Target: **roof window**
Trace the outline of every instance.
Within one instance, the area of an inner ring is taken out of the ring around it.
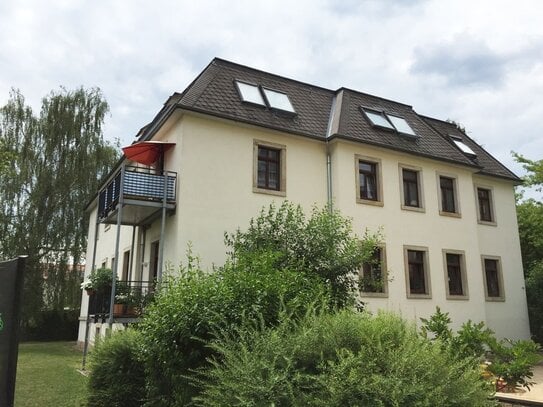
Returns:
[[[461,138],[457,136],[449,135],[449,136],[458,148],[465,154],[470,155],[475,157],[477,154],[467,145],[463,142]]]
[[[236,84],[240,94],[242,101],[245,102],[252,103],[265,106],[266,105],[263,98],[258,86],[242,82],[236,81]]]
[[[281,110],[293,113],[296,113],[289,99],[287,94],[266,88],[262,88],[266,99],[270,108],[278,109]]]
[[[372,110],[365,108],[361,108],[363,112],[373,125],[384,128],[397,131],[398,133],[407,135],[412,136],[417,136],[416,134],[404,118],[386,113],[383,111]]]

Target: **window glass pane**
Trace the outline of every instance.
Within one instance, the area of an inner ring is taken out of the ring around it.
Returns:
[[[373,124],[379,126],[386,127],[390,129],[394,129],[394,128],[389,121],[385,118],[383,114],[380,113],[367,110],[364,109],[365,114],[367,115],[372,123]]]
[[[424,253],[421,251],[408,250],[408,260],[409,282],[410,294],[426,294],[427,292],[425,277],[424,266]]]
[[[249,102],[258,104],[265,105],[264,101],[260,92],[257,86],[248,84],[241,82],[235,81],[240,91],[243,102]]]
[[[359,161],[359,175],[360,197],[361,199],[377,200],[377,189],[376,168],[376,164],[367,162]]]
[[[419,207],[420,205],[419,201],[418,180],[418,175],[416,171],[407,170],[403,169],[404,203],[405,206]]]
[[[382,249],[377,247],[374,252],[370,261],[366,263],[362,266],[362,275],[360,281],[360,287],[361,291],[366,292],[384,292],[384,282],[382,278]]]
[[[456,254],[446,253],[447,266],[448,280],[449,291],[449,295],[464,295],[462,281],[462,275],[460,258],[460,254]]]
[[[264,88],[263,90],[270,106],[270,107],[286,111],[292,112],[294,113],[295,111],[287,95],[283,93]]]
[[[492,220],[491,206],[490,197],[490,190],[478,188],[478,194],[479,208],[480,220],[485,221],[491,222]]]
[[[485,267],[485,273],[487,285],[488,297],[500,297],[500,291],[499,281],[497,260],[491,259],[484,259]]]
[[[453,141],[455,144],[462,152],[467,154],[476,156],[476,153],[468,146],[463,142],[459,140],[455,139],[453,139]]]
[[[454,189],[454,180],[450,178],[446,177],[440,177],[440,181],[442,204],[442,211],[447,212],[456,212],[455,204]]]
[[[406,134],[415,136],[416,134],[406,121],[406,120],[400,117],[395,116],[388,114],[387,116],[394,126],[398,132]]]

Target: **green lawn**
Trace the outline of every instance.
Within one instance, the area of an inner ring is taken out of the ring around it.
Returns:
[[[43,342],[39,343],[20,343],[17,371],[15,403],[15,407],[48,407],[85,406],[87,379],[76,370],[81,368],[82,352],[75,347],[75,342]]]

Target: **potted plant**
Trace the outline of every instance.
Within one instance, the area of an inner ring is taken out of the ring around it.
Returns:
[[[94,289],[92,281],[89,279],[85,279],[81,284],[81,289],[86,291],[88,295],[92,295],[96,290]]]
[[[126,313],[126,309],[130,301],[130,288],[126,282],[122,281],[116,284],[115,296],[114,307],[114,314],[121,315]]]

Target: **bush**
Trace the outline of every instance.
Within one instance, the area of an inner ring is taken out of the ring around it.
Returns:
[[[240,328],[234,335],[227,334],[211,345],[220,357],[213,359],[211,369],[202,371],[200,381],[204,383],[202,392],[195,402],[201,406],[242,406],[255,405],[294,406],[423,406],[479,406],[494,405],[489,399],[492,394],[487,384],[480,379],[479,372],[470,362],[456,359],[436,343],[432,343],[418,335],[415,328],[396,316],[384,312],[376,316],[344,310],[335,314],[311,313],[297,323],[287,318],[276,328]]]
[[[356,299],[357,280],[353,278],[352,273],[358,270],[363,263],[371,260],[373,251],[380,238],[379,234],[372,235],[367,232],[362,240],[353,234],[351,220],[343,217],[340,212],[327,206],[321,209],[314,207],[309,218],[306,218],[300,206],[284,201],[278,209],[273,203],[267,209],[263,208],[258,217],[251,219],[248,229],[225,235],[225,243],[230,249],[232,262],[243,262],[246,256],[252,257],[258,252],[272,252],[277,254],[274,267],[279,269],[306,270],[317,276],[330,285],[332,298],[338,307],[353,305]]]
[[[243,320],[261,318],[266,326],[277,324],[280,311],[285,309],[294,316],[303,314],[310,303],[327,296],[325,286],[317,279],[301,271],[279,270],[274,267],[277,257],[275,253],[260,253],[250,260],[248,255],[243,264],[228,264],[210,275],[191,268],[182,270],[180,277],[165,280],[153,303],[147,308],[146,313],[138,328],[145,338],[145,356],[148,379],[150,405],[184,405],[190,402],[192,396],[198,393],[198,384],[186,379],[193,374],[193,370],[206,364],[206,358],[212,355],[212,351],[207,345],[218,330],[231,331],[241,324]]]
[[[142,405],[145,395],[145,375],[140,350],[142,339],[140,333],[130,328],[125,330],[115,332],[110,336],[97,343],[91,354],[91,372],[88,384],[89,392],[88,401],[89,407],[130,407]]]
[[[461,328],[455,335],[449,327],[451,322],[448,313],[442,313],[439,307],[436,307],[436,312],[428,319],[421,318],[422,323],[422,336],[427,337],[428,333],[432,333],[434,338],[443,348],[448,350],[455,358],[473,360],[476,364],[485,360],[491,362],[488,367],[488,371],[498,378],[506,382],[508,388],[512,390],[521,385],[528,389],[533,383],[529,381],[533,376],[532,368],[542,359],[539,355],[540,346],[531,340],[523,340],[513,341],[506,339],[500,341],[495,338],[493,331],[485,327],[484,322],[474,323],[470,320],[463,324]]]

